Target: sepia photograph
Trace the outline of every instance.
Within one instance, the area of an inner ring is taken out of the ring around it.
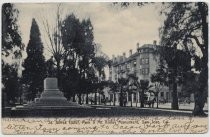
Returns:
[[[34,1],[33,3],[21,2],[1,3],[1,116],[2,134],[54,134],[104,134],[179,133],[186,133],[201,134],[209,132],[208,117],[208,28],[208,2],[202,2],[118,2],[44,2],[40,3]]]

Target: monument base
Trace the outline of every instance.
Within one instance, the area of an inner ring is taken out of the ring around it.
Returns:
[[[68,101],[67,100],[64,96],[62,92],[58,89],[57,84],[57,78],[46,78],[44,81],[44,90],[41,94],[40,98],[36,98],[34,102],[28,104],[23,108],[32,109],[59,109],[76,108],[90,108],[92,107],[84,106],[80,105],[74,102]]]

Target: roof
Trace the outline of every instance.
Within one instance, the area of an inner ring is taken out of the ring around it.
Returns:
[[[136,52],[135,53],[128,57],[127,60],[128,61],[130,61],[136,59],[135,57],[139,55],[141,53]]]
[[[159,45],[149,44],[145,44],[143,45],[136,50],[138,51],[136,52],[130,56],[126,58],[126,56],[123,60],[123,56],[119,56],[118,58],[120,58],[115,61],[117,62],[113,62],[112,65],[115,66],[126,63],[127,62],[131,61],[136,59],[136,56],[138,56],[142,53],[137,52],[139,51],[139,49],[150,48],[150,49],[159,48],[160,46]]]

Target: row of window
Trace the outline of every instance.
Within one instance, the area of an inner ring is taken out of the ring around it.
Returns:
[[[142,58],[141,60],[140,58],[140,63],[141,65],[148,64],[149,64],[149,59],[147,58]]]
[[[149,68],[143,68],[141,69],[140,70],[140,74],[143,75],[148,75],[149,73]],[[134,68],[132,68],[131,71],[134,71]],[[117,76],[116,74],[115,77]]]
[[[140,74],[147,75],[149,74],[149,68],[142,68],[144,69],[140,69]]]
[[[139,50],[140,54],[142,52],[153,52],[155,50],[153,49],[144,48],[144,49]]]
[[[140,65],[149,64],[149,58],[143,58],[141,59],[140,60]],[[126,64],[126,69],[130,69],[130,64]],[[124,68],[124,66],[119,66],[119,70],[123,70]],[[133,62],[133,67],[136,67],[136,61]]]

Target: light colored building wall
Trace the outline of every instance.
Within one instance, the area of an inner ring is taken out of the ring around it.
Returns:
[[[156,44],[144,44],[142,47],[138,48],[139,47],[138,45],[137,50],[135,53],[131,54],[131,51],[129,57],[126,58],[124,53],[123,56],[118,56],[117,58],[113,59],[114,63],[115,64],[111,67],[112,71],[111,75],[111,79],[113,82],[117,82],[119,78],[126,78],[128,74],[134,73],[139,79],[140,80],[149,80],[150,82],[150,84],[152,84],[150,78],[153,73],[156,73],[156,70],[159,64],[159,55],[155,54],[154,51],[157,47]],[[168,87],[164,87],[161,92],[163,92],[162,94],[164,99],[168,99],[171,100],[171,94],[169,91]],[[161,97],[161,93],[159,93],[159,97]],[[122,69],[124,71],[121,71],[121,67]],[[136,65],[133,63],[136,62]],[[117,64],[116,62],[117,60]]]

